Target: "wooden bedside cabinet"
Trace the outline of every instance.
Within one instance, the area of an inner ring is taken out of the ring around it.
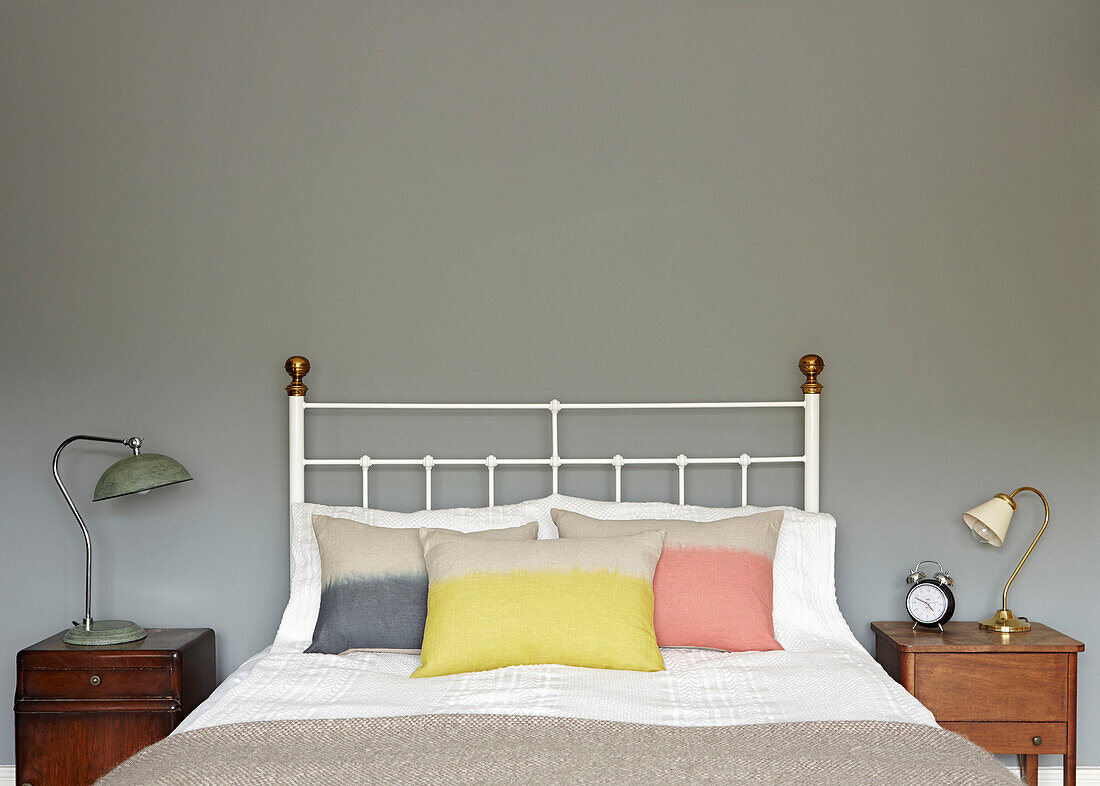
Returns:
[[[23,650],[17,656],[17,684],[15,700],[16,750],[16,782],[22,786],[82,786],[90,783],[139,750],[167,736],[191,710],[209,696],[216,684],[214,631],[207,629],[149,629],[146,639],[125,644],[82,648],[61,642],[64,631]]]
[[[1071,786],[1076,783],[1076,700],[1077,654],[1084,650],[1084,644],[1036,622],[1030,632],[1008,635],[980,629],[976,622],[949,622],[943,631],[913,630],[910,622],[875,622],[870,625],[876,636],[876,658],[886,671],[932,712],[940,726],[963,735],[992,753],[1019,755],[1029,785],[1037,784],[1038,754],[1061,754],[1064,758],[1064,784]]]

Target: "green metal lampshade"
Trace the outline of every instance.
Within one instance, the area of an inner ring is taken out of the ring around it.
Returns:
[[[93,502],[146,491],[156,488],[192,480],[192,477],[184,466],[174,459],[165,455],[150,453],[145,453],[127,457],[111,465],[100,477],[94,492]]]

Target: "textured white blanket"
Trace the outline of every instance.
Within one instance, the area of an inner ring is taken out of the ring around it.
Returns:
[[[645,673],[552,666],[526,666],[428,679],[408,678],[420,662],[415,655],[351,653],[342,656],[292,653],[270,654],[254,662],[244,679],[231,678],[230,686],[193,713],[177,731],[241,722],[275,719],[345,718],[444,713],[488,713],[551,716],[682,726],[708,726],[820,720],[883,720],[935,725],[931,714],[881,670],[863,649],[855,644],[829,643],[814,651],[784,651],[734,654],[709,651],[665,650],[665,672]]]

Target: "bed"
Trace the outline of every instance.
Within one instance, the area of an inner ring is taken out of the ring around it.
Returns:
[[[169,784],[342,783],[659,783],[1003,784],[1017,782],[999,762],[960,736],[939,728],[928,711],[884,673],[853,636],[836,603],[833,581],[834,519],[819,511],[821,357],[807,354],[800,362],[803,398],[794,401],[633,404],[343,404],[306,401],[308,361],[297,356],[288,360],[292,588],[274,644],[241,665],[169,738],[137,754],[100,781],[106,786]],[[425,679],[409,679],[421,660],[415,653],[350,650],[337,655],[308,652],[320,601],[318,548],[309,523],[315,515],[335,516],[380,527],[445,527],[468,531],[509,522],[538,522],[539,539],[556,537],[552,509],[605,518],[714,522],[778,509],[783,517],[774,554],[774,633],[782,649],[755,653],[662,647],[665,670],[647,672],[544,664],[515,666]],[[306,458],[305,415],[310,408],[358,410],[410,409],[503,411],[522,408],[548,411],[550,456],[530,458]],[[802,410],[804,449],[801,455],[640,458],[580,458],[560,455],[558,416],[572,409],[648,409],[796,408]],[[372,468],[389,465],[424,467],[424,511],[407,515],[368,508]],[[758,508],[748,505],[749,467],[768,462],[803,466],[803,507]],[[484,466],[488,487],[489,508],[433,510],[433,469],[449,466]],[[361,468],[363,507],[334,507],[305,502],[305,469],[323,465]],[[741,505],[732,509],[687,505],[685,475],[694,465],[725,465],[740,475]],[[623,469],[638,464],[664,464],[676,473],[677,501],[639,503],[622,501]],[[495,469],[512,463],[547,468],[551,495],[511,505],[496,505]],[[615,501],[598,501],[559,493],[559,469],[568,465],[607,466],[615,475]]]

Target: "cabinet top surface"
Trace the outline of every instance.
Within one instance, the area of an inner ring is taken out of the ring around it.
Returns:
[[[60,632],[24,649],[26,653],[37,652],[106,653],[104,652],[143,653],[174,652],[205,637],[214,635],[210,628],[149,628],[147,637],[141,640],[122,644],[97,646],[77,646],[64,643],[61,639],[67,631]]]
[[[898,649],[905,652],[928,653],[947,652],[1079,652],[1085,649],[1084,644],[1041,623],[1032,623],[1032,630],[1026,633],[1006,634],[980,629],[977,622],[954,621],[944,625],[944,631],[921,629],[912,630],[912,622],[872,622],[871,627],[878,637],[887,639]]]

